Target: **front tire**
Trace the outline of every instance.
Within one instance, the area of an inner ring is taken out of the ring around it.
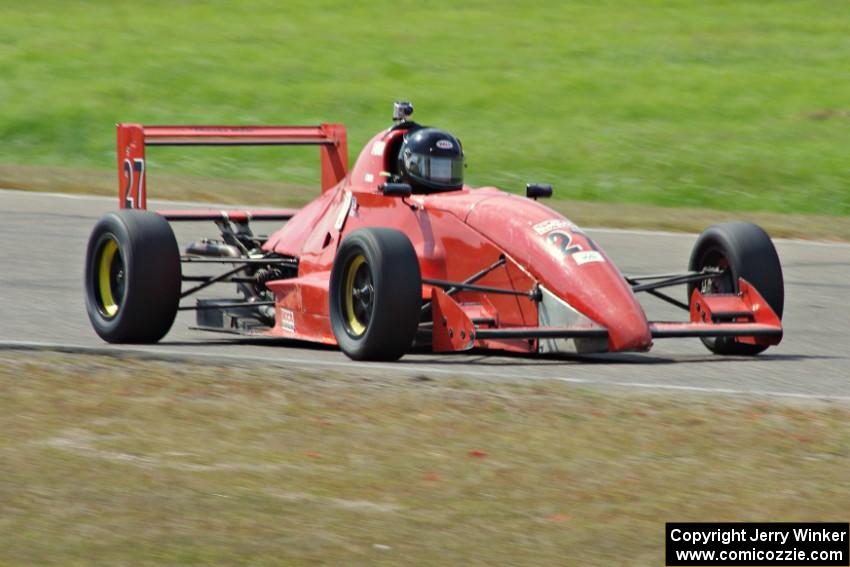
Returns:
[[[422,287],[420,267],[413,245],[401,231],[384,228],[365,228],[354,231],[344,239],[337,253],[331,274],[329,291],[330,315],[333,332],[342,351],[351,358],[357,360],[396,360],[411,348],[419,324]]]
[[[176,316],[181,288],[181,271],[179,250],[172,230],[166,219],[156,213],[137,210],[119,210],[105,215],[96,224],[88,242],[85,271],[85,293],[88,316],[97,334],[109,343],[155,343],[167,334]]]
[[[688,284],[688,298],[689,302],[695,288],[700,284],[702,293],[739,293],[738,278],[743,278],[755,287],[781,320],[784,306],[784,281],[779,257],[770,238],[762,228],[752,223],[740,222],[729,222],[711,226],[700,235],[695,244],[689,262],[689,270],[698,271],[708,267],[725,269],[724,275],[695,284]],[[737,342],[734,338],[702,338],[706,347],[716,354],[737,355],[755,355],[766,349],[766,345],[754,345]]]

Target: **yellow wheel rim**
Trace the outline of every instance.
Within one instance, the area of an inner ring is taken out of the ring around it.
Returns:
[[[109,239],[102,247],[98,264],[98,284],[100,297],[101,309],[106,316],[113,317],[118,313],[119,306],[114,297],[112,287],[112,283],[111,279],[113,262],[118,251],[118,246],[115,240]]]
[[[347,269],[344,290],[344,304],[347,324],[351,333],[355,336],[360,336],[366,331],[366,324],[360,320],[355,312],[355,291],[354,286],[355,278],[360,267],[367,262],[363,255],[358,255],[352,260]]]

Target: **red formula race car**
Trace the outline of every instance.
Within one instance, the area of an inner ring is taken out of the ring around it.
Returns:
[[[460,141],[447,132],[412,122],[412,105],[396,102],[393,126],[370,139],[351,169],[348,165],[346,131],[342,125],[255,127],[118,125],[118,160],[121,209],[104,216],[95,226],[87,248],[85,283],[88,314],[96,332],[109,343],[156,342],[167,334],[179,309],[196,310],[198,330],[279,337],[337,345],[353,359],[394,360],[414,348],[442,352],[489,349],[527,353],[648,351],[656,338],[698,337],[716,354],[755,354],[781,341],[784,288],[780,262],[769,236],[754,224],[731,223],[712,226],[697,239],[687,272],[624,277],[597,244],[572,222],[536,200],[551,195],[551,186],[528,185],[526,198],[489,187],[474,189],[463,184],[464,158]],[[211,211],[198,210],[146,211],[145,146],[214,146],[218,145],[316,145],[320,147],[322,193],[301,210]],[[219,238],[192,243],[181,254],[169,222],[212,221],[221,229]],[[689,316],[682,322],[649,322],[635,294],[646,292],[682,308]],[[180,306],[182,299],[222,282],[236,285],[237,294],[225,299],[205,298]],[[286,221],[269,237],[254,236],[251,220]],[[689,300],[687,304],[665,294],[662,288],[687,285]],[[197,275],[198,267],[217,268],[214,274]]]

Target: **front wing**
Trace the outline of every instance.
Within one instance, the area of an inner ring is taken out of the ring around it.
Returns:
[[[693,292],[690,304],[690,321],[680,322],[650,321],[649,328],[653,339],[676,338],[732,338],[745,344],[776,345],[782,340],[783,331],[780,319],[754,287],[740,277],[738,294],[702,294],[697,288]],[[555,340],[569,339],[575,342],[573,352],[607,352],[608,330],[579,315],[565,318],[568,324],[560,326],[513,327],[493,327],[476,325],[460,305],[438,287],[434,287],[432,293],[435,317],[432,335],[432,346],[438,352],[465,350],[472,348],[479,342],[493,339],[506,340],[516,339],[540,341],[539,351],[549,352],[561,349],[543,346]]]

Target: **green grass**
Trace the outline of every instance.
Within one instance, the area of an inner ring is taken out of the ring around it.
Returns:
[[[333,2],[312,0],[224,2],[162,1],[136,2],[40,0],[28,3],[0,1],[0,163],[111,169],[114,165],[114,122],[171,123],[311,123],[340,120],[349,126],[352,158],[372,133],[387,125],[392,99],[413,99],[418,120],[452,130],[466,144],[469,181],[518,191],[529,180],[553,183],[560,198],[743,210],[850,215],[850,72],[850,4],[828,0],[647,1],[643,0],[520,3],[503,0],[440,3],[413,1]],[[152,172],[308,184],[317,180],[316,150],[156,150],[150,152]]]
[[[722,211],[713,209],[686,207],[661,207],[643,204],[609,203],[557,199],[546,201],[548,205],[584,227],[609,227],[651,229],[698,233],[712,223],[738,220],[756,223],[765,229],[773,238],[784,237],[821,240],[836,240],[850,242],[850,216],[743,211]],[[254,207],[302,207],[318,195],[318,188],[269,181],[239,180],[195,176],[165,175],[160,173],[149,177],[149,191],[156,195],[166,195],[173,200],[213,203]],[[0,165],[0,187],[28,190],[102,195],[117,199],[115,185],[116,176],[114,171],[48,166]]]
[[[0,358],[0,565],[474,565],[662,565],[665,521],[837,521],[850,510],[850,413],[845,405],[803,404],[696,396],[651,396],[583,390],[558,382],[512,383],[446,378],[428,380],[389,375],[325,374],[248,365],[240,368],[83,356],[4,352]]]

